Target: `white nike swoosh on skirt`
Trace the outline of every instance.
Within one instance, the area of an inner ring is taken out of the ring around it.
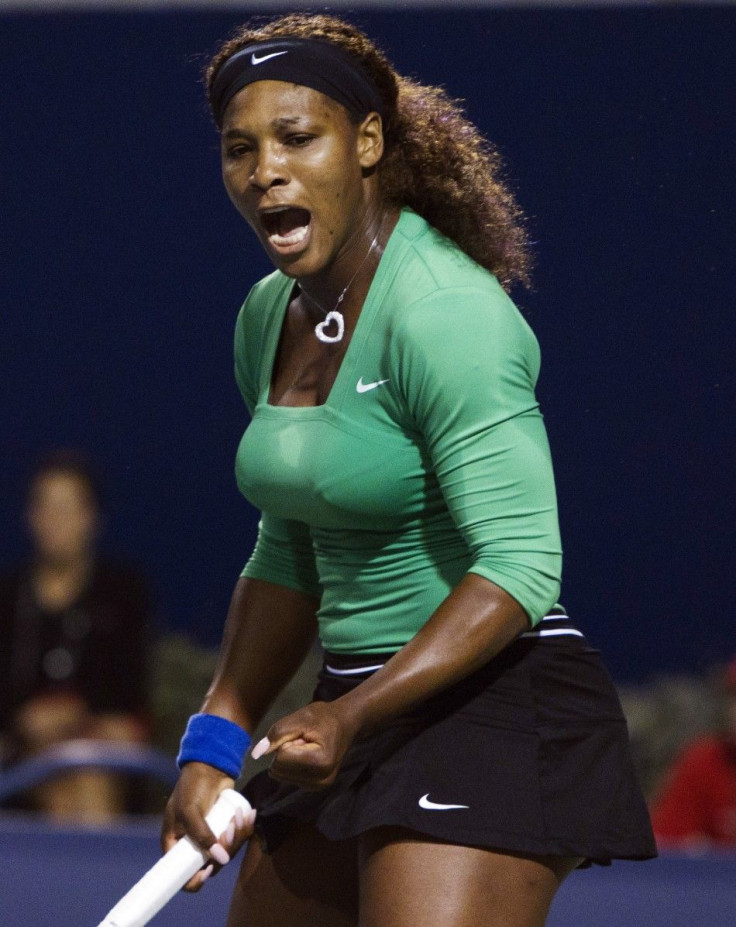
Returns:
[[[470,807],[466,805],[456,804],[441,804],[433,802],[429,800],[429,792],[419,799],[418,803],[420,807],[426,810],[442,810],[465,809]]]

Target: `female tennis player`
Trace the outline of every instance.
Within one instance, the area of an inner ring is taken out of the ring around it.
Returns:
[[[221,790],[234,784],[252,731],[319,635],[326,656],[312,704],[276,722],[252,753],[272,757],[270,772],[252,779],[245,791],[258,812],[231,907],[229,927],[431,927],[536,927],[543,924],[555,892],[568,873],[579,865],[655,855],[647,812],[633,773],[624,718],[601,659],[558,604],[561,553],[550,455],[534,390],[539,367],[538,342],[505,291],[528,278],[529,258],[521,213],[500,175],[499,157],[442,91],[399,76],[371,41],[353,26],[330,16],[290,15],[240,32],[218,50],[207,71],[208,98],[220,133],[224,187],[277,268],[249,294],[236,323],[236,376],[251,419],[236,456],[241,492],[263,512],[257,543],[233,594],[218,670],[199,714],[190,719],[180,752],[181,777],[166,811],[164,847],[187,832],[217,866],[252,833],[253,821],[241,817],[217,844],[202,818]],[[198,889],[211,865],[188,884]]]

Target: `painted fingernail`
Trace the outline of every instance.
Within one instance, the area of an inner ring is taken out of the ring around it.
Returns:
[[[235,835],[235,823],[231,820],[227,827],[223,836],[226,843],[231,846],[233,843]]]
[[[202,884],[207,881],[213,872],[214,866],[211,864],[206,867],[206,868],[202,870],[200,884]]]
[[[210,856],[220,865],[226,865],[230,860],[230,856],[222,845],[218,843],[214,843],[209,849]]]
[[[258,759],[266,753],[270,747],[270,742],[268,738],[264,737],[253,747],[251,756],[252,755],[253,759]]]
[[[245,822],[244,811],[242,807],[238,807],[235,812],[234,819],[235,817],[235,822],[238,828],[242,828]]]

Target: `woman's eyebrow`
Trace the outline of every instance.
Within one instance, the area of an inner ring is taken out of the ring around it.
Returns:
[[[304,118],[298,115],[291,117],[279,117],[273,120],[271,124],[273,128],[283,128],[290,127],[301,122]]]
[[[290,117],[276,117],[270,124],[272,129],[279,130],[291,127],[298,124],[303,120],[302,116],[297,115]],[[250,134],[243,129],[237,127],[233,127],[221,133],[223,138],[230,139],[244,137],[248,137]]]

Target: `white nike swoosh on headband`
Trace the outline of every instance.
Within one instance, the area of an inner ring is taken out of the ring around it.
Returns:
[[[456,804],[441,804],[435,803],[429,800],[429,792],[419,799],[418,803],[420,807],[426,810],[441,810],[464,809],[470,808],[466,805]]]
[[[252,53],[251,60],[251,65],[257,65],[262,63],[274,57],[280,56],[289,53],[286,51],[281,51],[279,52],[271,53],[258,57],[256,53]]]

